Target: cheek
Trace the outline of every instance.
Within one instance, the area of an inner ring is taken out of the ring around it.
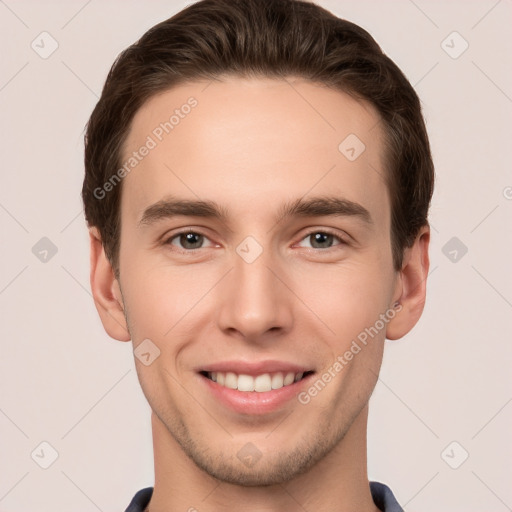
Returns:
[[[378,265],[372,267],[365,262],[343,264],[336,266],[326,266],[311,273],[307,282],[295,283],[298,296],[302,298],[312,313],[308,316],[317,322],[321,331],[338,343],[349,342],[364,329],[374,324],[379,315],[387,309],[391,285],[390,274]]]
[[[129,298],[129,310],[132,316],[133,323],[132,327],[139,337],[161,337],[171,327],[170,323],[175,316],[173,309],[176,305],[176,301],[170,296],[169,291],[162,280],[154,282],[152,279],[135,279],[130,284],[130,289],[127,294]]]
[[[149,338],[162,345],[161,350],[165,350],[168,345],[166,341],[172,338],[180,338],[182,333],[187,330],[187,324],[197,321],[197,316],[201,311],[201,300],[214,285],[219,278],[214,270],[199,272],[191,266],[172,266],[168,264],[150,264],[139,261],[137,265],[131,265],[131,272],[125,274],[126,285],[122,288],[130,312],[132,324],[132,336],[136,339]]]

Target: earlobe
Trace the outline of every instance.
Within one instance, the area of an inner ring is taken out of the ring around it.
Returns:
[[[386,331],[386,338],[392,340],[398,339],[402,337],[410,331],[418,321],[423,311],[426,297],[426,284],[429,268],[429,259],[428,250],[430,239],[430,227],[427,225],[420,229],[413,245],[405,250],[404,255],[404,262],[399,277],[400,284],[399,295],[395,298],[399,303],[395,317],[388,323]]]
[[[98,229],[94,227],[89,228],[90,246],[90,283],[95,305],[105,330],[110,337],[120,341],[130,341],[131,338],[127,327],[122,296],[118,281],[115,277],[111,264],[105,254]]]

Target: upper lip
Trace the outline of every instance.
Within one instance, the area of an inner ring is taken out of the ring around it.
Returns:
[[[208,364],[197,368],[197,372],[232,372],[239,375],[241,374],[248,375],[260,375],[266,373],[275,373],[279,372],[286,373],[296,373],[312,371],[312,368],[302,365],[283,361],[269,360],[254,362],[250,362],[238,360],[232,360],[230,361],[226,361]]]

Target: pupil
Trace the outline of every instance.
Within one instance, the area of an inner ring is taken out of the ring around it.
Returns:
[[[184,244],[187,248],[187,244],[192,244],[192,245],[200,243],[202,235],[200,235],[193,233],[188,233],[182,236],[186,237],[185,238],[185,244]],[[194,238],[199,238],[199,242],[197,241],[198,240],[194,241]],[[191,248],[195,248],[197,247],[193,247]]]
[[[315,243],[319,243],[321,244],[326,242],[332,235],[331,235],[327,233],[322,233],[318,232],[320,233],[316,233],[312,236],[314,236]]]

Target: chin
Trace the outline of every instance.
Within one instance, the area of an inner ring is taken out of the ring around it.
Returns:
[[[244,443],[240,449],[234,448],[239,445],[230,440],[227,447],[217,452],[202,443],[191,442],[191,439],[178,441],[188,456],[199,468],[212,477],[220,481],[234,485],[249,487],[257,487],[278,485],[290,481],[299,475],[306,473],[330,452],[340,440],[331,433],[331,439],[326,435],[313,435],[288,448],[282,445],[281,450],[272,448],[267,451],[258,448],[250,442]]]

